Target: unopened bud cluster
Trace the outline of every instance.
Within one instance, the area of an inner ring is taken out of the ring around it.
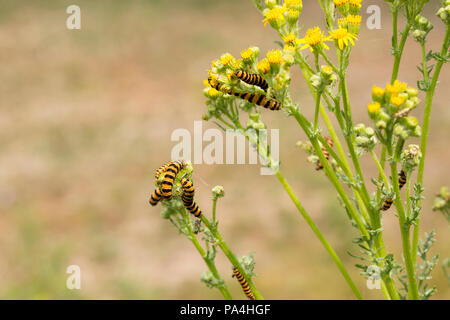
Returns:
[[[445,187],[441,187],[440,193],[438,194],[434,200],[433,209],[433,211],[441,211],[446,217],[450,222],[450,193],[447,187],[443,186]]]
[[[324,65],[323,67],[322,65],[320,72],[311,76],[310,81],[311,85],[319,92],[323,92],[326,87],[335,84],[337,80],[337,77],[332,68],[329,66]]]
[[[415,136],[417,137],[421,135],[421,129],[416,118],[408,114],[420,103],[420,99],[417,97],[418,93],[418,89],[410,87],[405,83],[400,82],[397,80],[392,84],[387,84],[385,88],[380,88],[376,86],[373,86],[372,91],[372,96],[373,102],[368,105],[368,114],[375,124],[377,130],[384,130],[394,122],[394,134],[399,137],[406,139],[411,136]]]
[[[443,0],[442,3],[442,7],[438,10],[436,14],[444,23],[444,24],[449,25],[450,23],[450,0]]]
[[[374,129],[370,127],[367,127],[363,124],[359,124],[354,127],[354,130],[356,135],[355,142],[358,148],[362,149],[366,151],[371,151],[375,146],[377,142]]]
[[[420,15],[417,15],[415,19],[415,28],[412,33],[412,36],[419,42],[424,42],[429,32],[433,29],[433,25],[432,24],[427,18]]]

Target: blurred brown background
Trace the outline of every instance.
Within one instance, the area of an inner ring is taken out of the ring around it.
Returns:
[[[161,207],[151,208],[146,201],[153,190],[153,170],[169,159],[174,142],[169,141],[172,131],[177,128],[193,129],[193,120],[200,120],[205,110],[202,83],[211,60],[228,51],[234,55],[251,45],[260,46],[262,55],[276,47],[277,34],[269,27],[263,28],[262,18],[249,0],[117,1],[3,1],[0,10],[0,108],[0,298],[47,299],[55,298],[220,299],[220,293],[205,287],[199,279],[206,267],[191,244],[159,215]],[[267,299],[342,299],[354,297],[331,260],[297,212],[274,176],[260,176],[258,165],[195,165],[198,202],[205,213],[211,212],[211,187],[219,184],[225,187],[226,197],[219,201],[218,212],[222,234],[238,256],[255,252],[257,277],[254,282]],[[264,118],[272,128],[280,128],[282,170],[317,224],[339,254],[366,298],[381,298],[380,291],[369,291],[347,251],[358,253],[351,241],[356,236],[325,177],[306,161],[306,154],[295,147],[295,141],[305,138],[293,120],[281,114],[263,111]],[[441,258],[430,282],[439,288],[435,298],[449,299],[450,291],[441,267],[444,258],[450,256],[449,226],[443,216],[431,211],[432,198],[442,184],[449,184],[448,159],[450,155],[448,146],[450,111],[448,107],[450,75],[447,65],[443,70],[433,109],[425,182],[426,190],[421,231],[436,230],[438,239],[431,253],[441,253]],[[384,85],[390,78],[393,59],[390,55],[391,22],[384,1],[364,1],[362,34],[354,50],[349,73],[350,90],[355,121],[369,123],[366,110],[372,84]],[[420,62],[419,45],[409,40],[399,78],[414,86],[419,74],[414,66]],[[383,215],[387,248],[401,262],[399,228],[391,210]],[[294,69],[293,94],[307,115],[312,116],[312,102],[298,69]],[[443,25],[434,16],[440,2],[431,0],[426,13],[436,25],[430,36],[430,48],[439,49],[443,36]],[[317,2],[305,1],[301,24],[305,28],[323,24]],[[379,4],[383,11],[382,30],[368,30],[364,23],[367,17],[365,10],[369,4]],[[226,260],[219,254],[217,260],[218,267],[236,298],[244,298]],[[82,290],[66,290],[66,267],[72,264],[81,266]],[[66,30],[66,7],[74,3],[81,7],[81,30]],[[374,166],[365,155],[363,160],[368,177],[377,175]],[[214,123],[203,123],[204,129],[214,127]],[[424,105],[413,113],[420,117]]]

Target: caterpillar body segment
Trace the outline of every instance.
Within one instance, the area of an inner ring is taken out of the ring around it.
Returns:
[[[233,92],[234,95],[240,98],[248,101],[255,104],[271,110],[280,110],[282,107],[281,103],[273,99],[268,98],[264,95],[263,94],[251,93],[241,93]]]
[[[281,103],[273,99],[267,98],[264,94],[238,92],[234,92],[230,89],[226,90],[222,90],[223,85],[210,77],[208,79],[209,84],[215,89],[222,92],[239,97],[240,98],[249,101],[249,102],[263,107],[272,110],[280,110],[282,107]]]
[[[263,77],[258,74],[253,74],[240,69],[233,73],[237,78],[246,83],[251,85],[255,85],[258,86],[265,91],[267,91],[268,87],[268,83],[267,82]]]
[[[381,209],[382,211],[386,211],[392,206],[393,202],[394,201],[390,198],[386,198],[385,202],[384,202],[382,207]]]
[[[159,179],[160,175],[166,171],[171,163],[173,162],[171,161],[168,162],[156,170],[155,175],[155,179]]]
[[[189,212],[195,216],[195,217],[200,218],[201,214],[201,210],[200,210],[198,205],[197,205],[194,200],[194,196],[195,190],[192,181],[187,178],[183,177],[181,180],[181,183],[183,190],[182,200],[185,207]]]
[[[399,173],[399,179],[398,181],[400,190],[404,185],[405,185],[407,181],[407,177],[406,174],[402,169]]]
[[[322,147],[322,151],[326,160],[329,160],[330,154],[326,148],[324,147]],[[330,148],[332,148],[334,143],[333,144],[333,139],[332,141],[331,137],[325,137],[325,139]],[[316,170],[319,170],[323,169],[323,165],[320,161],[317,163]]]
[[[159,188],[157,188],[152,194],[149,200],[149,202],[152,206],[156,206],[159,201],[161,200],[162,196],[162,194]]]
[[[243,276],[237,267],[233,267],[233,276],[236,277],[242,288],[246,296],[251,300],[255,300],[255,297],[247,281]]]
[[[172,193],[173,185],[175,181],[175,178],[179,171],[185,167],[186,167],[186,163],[183,161],[172,161],[166,169],[164,178],[161,184],[162,190],[162,195],[164,199],[171,200],[172,198]]]

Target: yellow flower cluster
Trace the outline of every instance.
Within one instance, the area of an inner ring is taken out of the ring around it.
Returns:
[[[269,72],[270,70],[270,64],[267,58],[265,58],[258,62],[257,67],[259,72],[262,72],[260,73],[265,74]]]

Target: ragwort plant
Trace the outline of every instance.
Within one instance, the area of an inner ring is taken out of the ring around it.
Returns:
[[[213,61],[205,82],[204,94],[207,98],[207,110],[203,120],[213,120],[222,130],[232,130],[245,136],[258,153],[264,165],[272,170],[300,213],[330,256],[357,299],[364,298],[338,256],[310,216],[282,173],[279,162],[272,157],[265,134],[267,127],[261,116],[263,112],[274,112],[277,116],[293,118],[308,139],[297,144],[309,154],[308,160],[329,179],[353,227],[357,229],[359,236],[353,241],[360,253],[350,255],[362,261],[356,265],[364,276],[371,278],[374,265],[379,271],[382,293],[386,299],[429,299],[436,289],[427,284],[439,256],[428,258],[427,254],[434,241],[434,232],[427,233],[423,242],[419,241],[420,219],[422,211],[423,177],[430,118],[434,94],[443,65],[449,61],[450,0],[444,0],[437,14],[446,30],[440,52],[427,49],[427,37],[434,25],[422,14],[428,0],[386,0],[392,16],[392,54],[394,58],[391,78],[384,87],[372,86],[372,99],[367,108],[371,124],[354,123],[347,82],[347,72],[353,47],[357,44],[361,20],[361,0],[319,0],[326,24],[326,30],[314,25],[305,31],[298,27],[303,8],[301,0],[252,0],[264,19],[263,23],[277,31],[281,41],[275,41],[281,46],[270,51],[261,59],[259,48],[254,46],[242,51],[238,59],[228,52]],[[188,163],[184,172],[177,173],[173,180],[174,200],[162,200],[164,206],[163,217],[169,220],[193,242],[209,269],[201,278],[208,286],[218,288],[227,299],[231,297],[214,264],[217,246],[223,251],[233,266],[241,272],[249,287],[243,291],[253,293],[256,299],[262,298],[251,280],[254,265],[253,256],[238,260],[228,247],[219,232],[215,211],[220,188],[214,189],[212,221],[200,214],[201,224],[193,223],[186,210],[189,205],[183,198],[181,177],[187,176],[191,180],[192,168]],[[416,88],[397,79],[406,43],[410,37],[421,47],[422,59],[417,67],[420,73]],[[292,100],[290,92],[291,70],[294,66],[300,69],[314,99],[314,117],[308,120],[301,108],[310,108]],[[393,212],[398,219],[399,231],[402,243],[402,258],[395,257],[384,244],[382,220],[382,212]],[[369,184],[359,161],[367,153],[380,174],[376,179],[372,178],[373,187]],[[448,216],[448,196],[438,204]],[[195,230],[202,232],[206,250],[200,246]],[[423,122],[419,123],[414,115],[423,111]],[[400,32],[399,15],[405,16],[405,22]],[[156,184],[158,189],[165,178],[159,177]],[[338,128],[333,127],[331,116],[337,120]],[[425,96],[424,102],[418,97],[421,90]],[[417,178],[414,182],[411,174],[417,170]],[[403,194],[399,191],[403,188],[407,191]],[[343,139],[338,137],[339,130]]]

